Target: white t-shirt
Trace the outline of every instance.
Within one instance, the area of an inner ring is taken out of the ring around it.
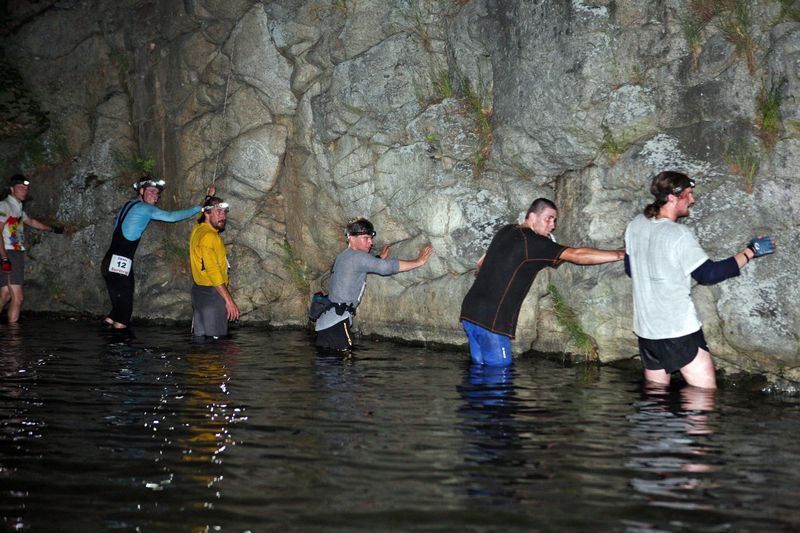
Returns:
[[[628,226],[625,233],[626,251],[629,257],[633,289],[634,331],[639,337],[650,339],[661,339],[674,338],[690,334],[700,329],[701,325],[690,295],[692,272],[709,259],[690,228],[667,219],[651,219],[639,214]]]
[[[14,197],[10,195],[0,202],[0,221],[3,225],[2,232],[5,250],[15,250],[24,251],[24,226],[23,221],[27,219],[27,215],[23,211],[22,203]]]

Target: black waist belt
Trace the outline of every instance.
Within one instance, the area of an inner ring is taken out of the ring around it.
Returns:
[[[332,303],[332,307],[335,308],[337,315],[344,315],[345,311],[350,312],[351,315],[355,315],[356,309],[352,304],[344,303]]]

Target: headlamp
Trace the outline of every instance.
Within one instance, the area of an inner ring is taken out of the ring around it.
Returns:
[[[215,205],[209,205],[202,208],[202,212],[206,212],[210,211],[214,209],[223,209],[226,213],[228,212],[230,208],[228,203],[226,202],[222,202]]]
[[[681,194],[685,189],[690,188],[694,188],[695,186],[695,181],[690,179],[689,181],[689,185],[685,187],[676,187],[671,190],[671,195],[672,193],[675,197]]]
[[[144,188],[153,187],[158,188],[161,192],[165,188],[166,182],[162,179],[155,180],[154,178],[149,180],[143,180],[138,182],[133,185],[133,188],[138,191],[139,189]]]
[[[352,232],[347,235],[355,237],[365,235],[369,236],[374,237],[376,236],[376,232],[374,230],[372,231]]]

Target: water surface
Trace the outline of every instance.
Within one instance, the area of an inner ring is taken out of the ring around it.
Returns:
[[[433,350],[365,340],[352,357],[317,355],[306,332],[267,331],[254,327],[237,329],[233,341],[194,345],[183,327],[137,327],[132,338],[104,331],[93,323],[29,318],[18,328],[0,325],[0,514],[5,528],[27,531],[254,531],[277,530],[330,531],[466,530],[671,531],[790,531],[800,529],[799,402],[734,389],[722,390],[711,397],[684,389],[652,394],[642,390],[639,373],[609,368],[568,367],[534,356],[519,358],[509,370],[470,369],[466,352]]]

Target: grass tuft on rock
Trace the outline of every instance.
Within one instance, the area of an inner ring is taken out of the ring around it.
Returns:
[[[725,160],[731,173],[742,177],[744,190],[749,194],[753,193],[755,177],[760,167],[761,159],[757,151],[745,144],[741,144],[736,146],[731,150],[726,148],[725,155]]]
[[[599,356],[595,342],[592,337],[585,332],[579,322],[574,312],[569,306],[558,289],[554,284],[548,284],[547,289],[552,299],[556,319],[559,324],[567,330],[577,348],[587,361],[595,362],[599,362]]]
[[[755,48],[755,42],[752,36],[752,16],[750,4],[750,0],[729,0],[730,7],[721,14],[720,29],[727,40],[734,44],[738,55],[744,57],[749,71],[752,76],[756,71]]]
[[[299,257],[291,244],[288,240],[284,240],[282,247],[285,253],[283,264],[286,269],[290,273],[292,282],[298,290],[300,292],[305,295],[309,294],[310,290],[310,271],[304,261]]]
[[[476,124],[475,131],[478,135],[480,142],[473,153],[472,160],[473,177],[477,178],[481,175],[490,156],[493,143],[493,132],[490,123],[492,112],[491,107],[487,105],[484,99],[479,92],[472,88],[468,80],[462,78],[461,88],[464,99],[465,108]]]
[[[757,98],[757,107],[758,113],[756,126],[759,128],[759,134],[763,144],[767,151],[771,152],[777,142],[779,130],[779,116],[781,103],[780,90],[782,83],[778,83],[772,82],[768,87],[766,83],[762,83],[761,89]]]

